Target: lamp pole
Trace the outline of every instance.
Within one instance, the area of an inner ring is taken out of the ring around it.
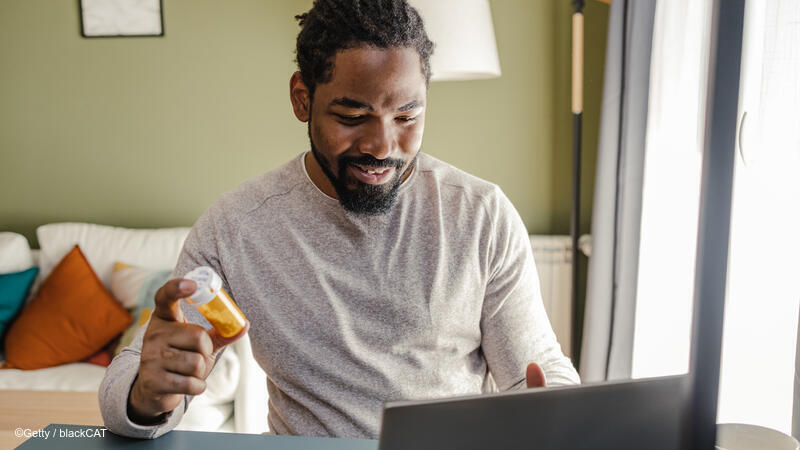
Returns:
[[[573,182],[571,224],[572,256],[572,326],[571,355],[574,360],[577,356],[580,345],[579,339],[580,333],[578,325],[579,312],[578,303],[579,271],[579,251],[578,244],[580,233],[580,198],[581,176],[581,150],[583,95],[583,14],[584,0],[572,0],[572,6],[574,10],[572,17],[572,103],[573,127],[573,159],[572,176]]]

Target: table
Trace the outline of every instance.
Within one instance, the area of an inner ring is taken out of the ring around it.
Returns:
[[[180,431],[173,430],[154,440],[143,440],[127,438],[115,435],[103,427],[74,425],[51,424],[44,428],[42,436],[30,438],[17,448],[21,450],[97,450],[102,449],[151,450],[165,449],[174,450],[235,449],[250,450],[378,450],[378,441],[359,439],[319,438],[211,432]]]
[[[0,390],[0,449],[8,449],[13,448],[25,441],[26,436],[15,436],[17,429],[28,430],[39,430],[52,423],[69,423],[74,424],[100,426],[103,422],[99,407],[97,392],[75,392],[20,390]]]

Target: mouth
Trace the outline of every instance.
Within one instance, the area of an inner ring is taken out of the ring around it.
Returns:
[[[349,167],[350,172],[359,180],[367,184],[371,184],[376,185],[385,183],[390,179],[395,170],[393,167],[374,167],[362,165],[351,164]]]

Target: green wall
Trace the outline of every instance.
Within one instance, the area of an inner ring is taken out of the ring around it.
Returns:
[[[218,195],[250,177],[280,165],[308,147],[305,127],[293,117],[288,99],[288,78],[295,69],[293,51],[298,26],[292,16],[309,8],[311,0],[164,0],[165,37],[158,38],[121,38],[87,39],[81,37],[77,0],[0,0],[0,205],[0,229],[21,232],[35,245],[35,227],[55,221],[82,221],[130,227],[188,226]],[[433,83],[430,87],[424,151],[500,185],[517,207],[531,233],[568,233],[571,183],[570,46],[570,2],[566,0],[491,0],[503,76],[492,80]],[[608,6],[591,0],[587,6],[587,35],[583,231],[588,232]]]

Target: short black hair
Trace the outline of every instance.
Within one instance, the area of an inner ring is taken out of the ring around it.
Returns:
[[[410,47],[415,49],[419,55],[423,74],[427,84],[430,80],[430,59],[434,45],[427,36],[422,19],[417,10],[409,5],[406,0],[315,0],[311,10],[295,17],[299,22],[301,30],[297,37],[296,52],[296,60],[303,81],[313,97],[316,85],[330,81],[333,70],[333,58],[338,51],[365,45],[382,48],[403,47]]]

